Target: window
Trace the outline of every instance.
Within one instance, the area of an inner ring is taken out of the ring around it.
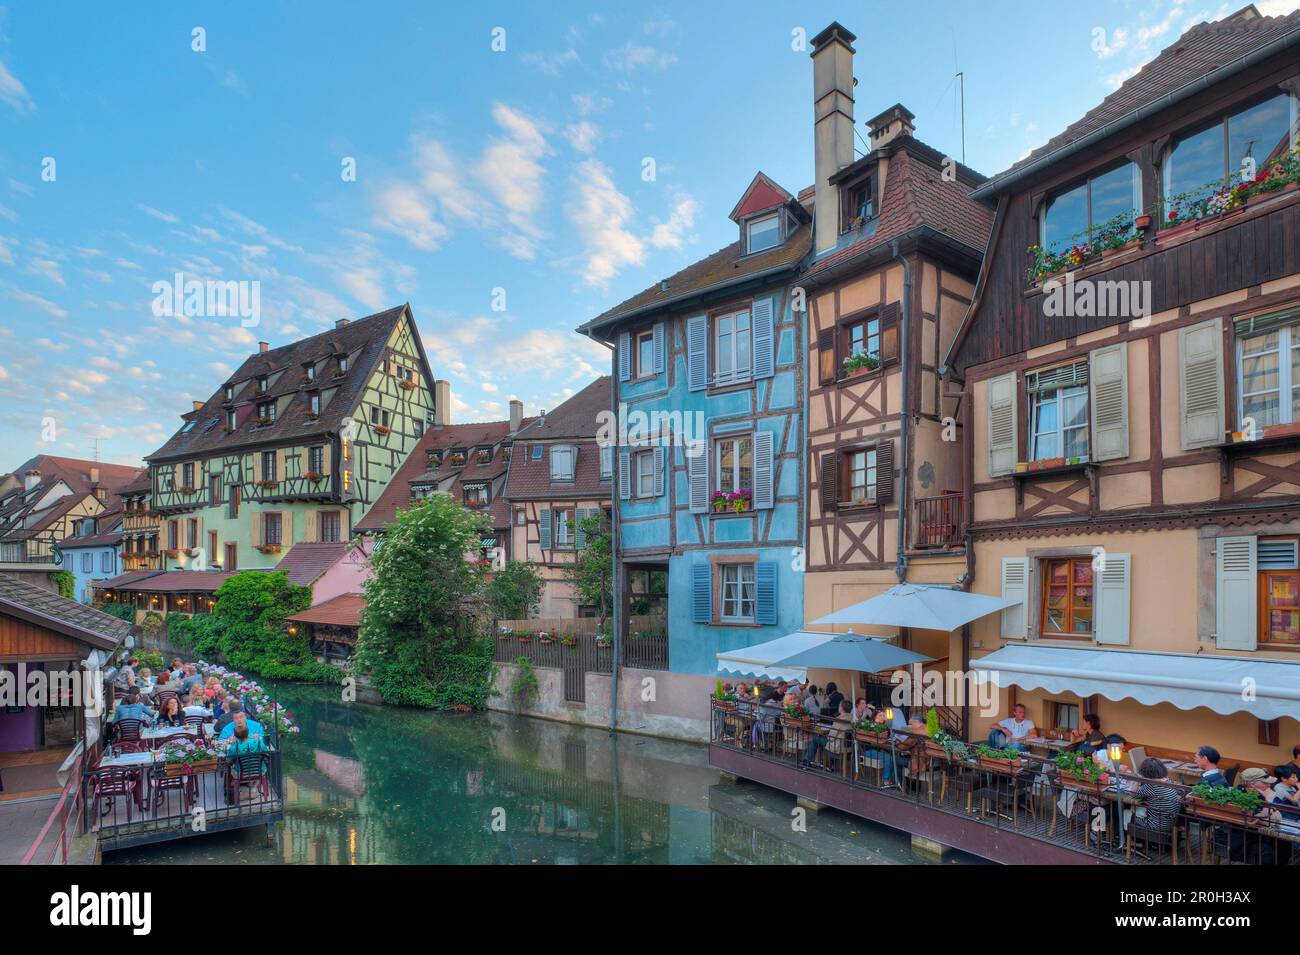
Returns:
[[[745,564],[726,564],[722,565],[721,586],[721,607],[720,618],[723,622],[734,623],[755,623],[755,564]]]
[[[308,396],[309,404],[309,411],[312,416],[319,416],[321,407],[320,398],[319,393],[313,393]]]
[[[1256,430],[1274,425],[1300,422],[1300,327],[1293,325],[1277,325],[1278,321],[1294,320],[1296,310],[1292,309],[1275,315],[1245,320],[1237,322],[1238,346],[1237,369],[1239,420],[1244,427],[1247,418],[1252,419]],[[1248,334],[1263,324],[1267,330]]]
[[[305,367],[305,376],[308,381],[314,381],[316,377],[316,369],[314,363],[308,363]]]
[[[266,402],[261,402],[257,404],[257,415],[261,422],[268,424],[273,424],[276,419],[276,403],[271,400]]]
[[[233,400],[234,390],[233,384],[226,384],[224,387],[224,399],[227,401]]]
[[[229,542],[224,545],[224,552],[223,569],[227,572],[232,572],[237,570],[237,544]]]
[[[81,571],[84,573],[90,573],[93,569],[93,554],[87,551],[82,553],[80,556]]]
[[[233,410],[231,410],[226,412],[226,429],[231,432],[237,430],[237,413]]]
[[[423,420],[417,418],[413,418],[412,423],[414,436],[418,438],[422,437],[425,429]]]
[[[476,508],[485,507],[489,501],[489,490],[487,484],[467,484],[464,488],[464,502],[467,507]]]
[[[1091,637],[1093,633],[1093,572],[1091,556],[1076,558],[1050,559],[1042,562],[1043,576],[1042,616],[1041,637]]]
[[[1259,607],[1258,640],[1261,645],[1295,648],[1300,648],[1300,550],[1300,537],[1259,538],[1257,542],[1258,598]]]
[[[189,518],[187,521],[186,544],[187,548],[191,549],[199,547],[199,521],[195,518]]]
[[[1079,705],[1075,704],[1057,701],[1047,701],[1047,711],[1049,715],[1049,727],[1059,731],[1071,731],[1078,728],[1080,720]]]
[[[649,498],[655,496],[655,457],[653,449],[639,451],[635,454],[634,461],[635,471],[634,482],[635,498]]]
[[[541,460],[543,447],[536,444],[531,446],[531,460]]]
[[[282,515],[277,512],[267,512],[262,515],[263,545],[280,545],[282,541]]]
[[[877,497],[877,453],[875,449],[860,449],[846,452],[842,455],[844,471],[842,479],[846,492],[842,502],[848,504],[875,503]]]
[[[347,372],[348,368],[348,355],[339,355],[337,360],[338,366],[338,373],[343,374]]]
[[[715,445],[716,465],[714,469],[716,476],[716,491],[727,492],[753,489],[753,439],[751,434],[745,436],[718,440]]]
[[[227,509],[227,517],[234,518],[238,517],[241,497],[241,486],[238,484],[232,484],[228,486]]]
[[[779,212],[746,221],[746,249],[749,254],[773,248],[781,243],[781,229]]]
[[[850,321],[840,326],[840,365],[839,372],[846,375],[861,368],[872,369],[880,366],[882,354],[881,345],[881,322],[879,312],[868,316]]]
[[[1166,156],[1163,169],[1164,191],[1167,202],[1184,193],[1194,200],[1217,192],[1225,180],[1240,176],[1247,161],[1253,161],[1256,171],[1260,170],[1268,159],[1289,147],[1296,125],[1296,103],[1287,93],[1280,93],[1263,101],[1220,118],[1211,126],[1177,140]]]
[[[481,464],[487,464],[491,462],[492,455],[492,451],[490,447],[481,447],[476,450],[476,463]]]
[[[257,380],[257,387],[259,392],[266,392],[269,385],[269,380],[267,376],[260,376]]]
[[[614,453],[614,447],[611,443],[600,447],[600,478],[603,480],[611,478],[612,474]]]
[[[215,531],[209,531],[207,535],[208,540],[207,547],[208,559],[214,562],[216,561],[220,552],[218,540],[218,533]]]
[[[573,535],[574,525],[574,516],[572,510],[556,510],[554,514],[555,523],[554,546],[558,548],[565,547],[572,547],[574,543]]]
[[[272,451],[264,451],[262,454],[262,480],[268,482],[275,482],[278,480],[276,470],[276,452]]]
[[[874,181],[869,177],[855,183],[841,187],[841,195],[845,198],[841,216],[841,233],[850,231],[860,224],[859,220],[866,220],[874,217]]]
[[[180,537],[179,522],[176,520],[168,520],[167,533],[168,549],[173,550],[179,549],[180,545]]]
[[[574,479],[574,467],[576,455],[576,448],[569,446],[552,446],[550,450],[550,468],[552,481],[570,481]]]
[[[1029,374],[1026,378],[1030,420],[1029,460],[1036,461],[1057,458],[1087,458],[1089,452],[1088,365],[1087,361]]]
[[[652,329],[637,333],[635,337],[635,367],[633,371],[633,378],[640,378],[653,376],[655,371],[654,350],[654,334]]]
[[[1085,243],[1096,237],[1096,233],[1111,220],[1120,217],[1133,217],[1142,206],[1140,172],[1136,164],[1129,162],[1084,182],[1050,199],[1040,219],[1040,245],[1048,251],[1060,252],[1078,243]]]
[[[319,512],[319,537],[321,543],[338,543],[341,539],[341,517],[338,511],[331,510]]]
[[[376,426],[389,427],[390,423],[390,413],[387,409],[382,409],[376,406],[372,406],[370,416],[371,424]]]
[[[219,506],[222,502],[222,480],[220,475],[216,474],[209,475],[208,495],[209,497],[209,506]]]
[[[752,370],[752,338],[749,310],[717,316],[715,320],[716,361],[715,368],[715,380],[718,385],[748,379]]]
[[[159,472],[160,482],[160,490],[165,491],[170,491],[174,490],[174,471],[170,468]]]
[[[186,463],[182,465],[182,486],[189,488],[194,487],[194,463]]]
[[[111,573],[113,569],[114,557],[112,551],[102,551],[100,557],[100,571],[104,573]]]
[[[323,463],[323,458],[324,446],[310,446],[307,452],[307,469],[309,473],[322,474],[324,470]]]

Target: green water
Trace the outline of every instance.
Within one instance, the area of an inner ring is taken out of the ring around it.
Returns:
[[[106,854],[105,863],[297,863],[301,864],[454,863],[574,864],[579,863],[919,863],[905,835],[831,810],[809,815],[804,833],[792,829],[793,797],[751,783],[723,781],[707,764],[706,748],[493,713],[460,716],[338,702],[336,690],[281,685],[275,690],[303,729],[285,743],[286,820],[270,840],[264,828],[198,836],[170,843]]]

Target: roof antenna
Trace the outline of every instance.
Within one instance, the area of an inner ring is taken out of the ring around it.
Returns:
[[[92,438],[93,455],[93,459],[95,462],[99,462],[99,446],[100,438]]]
[[[960,114],[961,134],[961,148],[962,164],[966,165],[965,132],[964,99],[964,71],[958,71],[956,77],[959,81]]]

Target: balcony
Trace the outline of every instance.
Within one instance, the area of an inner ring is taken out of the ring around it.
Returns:
[[[917,498],[915,502],[916,514],[914,547],[918,549],[949,549],[962,547],[964,532],[964,508],[962,492],[945,490],[941,495]]]

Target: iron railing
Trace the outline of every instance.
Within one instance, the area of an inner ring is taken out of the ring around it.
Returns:
[[[964,523],[962,493],[950,492],[934,496],[917,498],[915,502],[916,510],[916,528],[915,547],[937,549],[960,547],[963,543]]]
[[[1177,864],[1223,862],[1276,865],[1300,860],[1300,816],[1270,807],[1258,816],[1201,804],[1188,787],[1168,779],[1148,780],[1125,771],[1107,776],[1106,785],[1079,783],[1059,773],[1055,761],[1022,752],[1015,763],[978,757],[975,744],[966,742],[967,754],[949,751],[935,741],[901,732],[873,736],[856,731],[832,735],[826,723],[790,721],[775,710],[759,715],[753,704],[712,701],[711,743],[764,762],[780,763],[801,773],[838,780],[843,786],[921,805],[956,818],[948,828],[959,833],[952,846],[962,848],[960,833],[967,827],[992,827],[1102,861],[1135,864]],[[1138,786],[1152,782],[1175,789],[1181,800],[1177,811],[1163,820],[1150,813]]]

